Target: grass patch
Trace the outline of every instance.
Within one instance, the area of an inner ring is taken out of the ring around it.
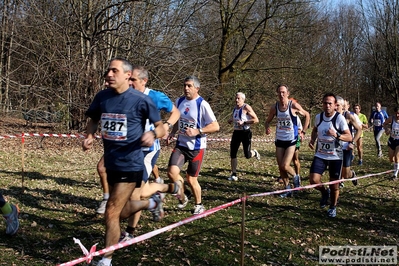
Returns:
[[[83,256],[81,250],[73,241],[73,237],[79,238],[87,248],[98,242],[98,249],[103,249],[105,228],[102,215],[95,215],[95,209],[103,196],[95,166],[102,153],[101,141],[97,143],[94,150],[84,153],[80,146],[81,140],[48,138],[38,144],[37,138],[26,138],[24,149],[24,190],[21,186],[22,152],[20,139],[1,139],[0,158],[2,165],[0,180],[2,192],[10,202],[18,204],[21,210],[20,220],[21,224],[19,233],[13,237],[7,237],[2,229],[0,243],[1,265],[54,265]],[[273,196],[259,197],[250,197],[247,202],[245,218],[245,265],[318,265],[318,246],[323,245],[396,245],[398,222],[398,182],[389,180],[390,174],[361,179],[357,188],[347,181],[341,192],[338,209],[338,216],[334,219],[327,219],[325,210],[318,209],[320,195],[315,189],[302,191],[294,198],[281,199]],[[207,217],[179,227],[116,252],[113,261],[113,265],[240,265],[241,205],[235,205]],[[210,142],[199,180],[203,190],[203,202],[207,209],[238,199],[244,194],[251,195],[281,189],[281,185],[275,182],[278,172],[272,143],[254,142],[253,146],[261,153],[261,161],[245,159],[241,150],[238,159],[238,182],[231,182],[226,179],[230,174],[229,142]],[[372,132],[365,132],[365,155],[363,167],[353,166],[359,176],[391,170],[392,166],[387,157],[386,135],[383,139],[384,158],[377,158]],[[150,212],[143,212],[138,234],[143,234],[179,221],[191,215],[192,200],[184,211],[175,209],[176,200],[169,196],[165,205],[166,217],[159,223],[152,222]],[[305,145],[301,147],[302,181],[304,185],[309,184],[308,178],[313,152]],[[162,176],[166,177],[166,169],[171,147],[164,147],[158,162]],[[127,226],[124,220],[121,228]]]

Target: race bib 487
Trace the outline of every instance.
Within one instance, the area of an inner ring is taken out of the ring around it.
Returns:
[[[101,133],[103,138],[109,140],[119,141],[128,139],[127,138],[127,119],[126,114],[125,114],[103,113],[101,117]]]

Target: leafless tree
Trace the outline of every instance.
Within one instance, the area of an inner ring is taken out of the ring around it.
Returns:
[[[336,13],[323,11],[316,0],[245,0],[109,0],[6,0],[0,3],[2,21],[0,75],[0,95],[1,111],[6,112],[13,110],[59,113],[67,130],[83,130],[85,122],[84,113],[95,94],[104,87],[103,76],[109,60],[117,56],[125,57],[133,63],[146,66],[150,71],[150,87],[166,92],[172,100],[182,94],[181,84],[186,75],[197,75],[201,81],[201,95],[211,102],[221,120],[229,116],[235,92],[242,89],[247,95],[248,101],[255,109],[260,117],[265,117],[267,105],[275,101],[275,87],[279,82],[288,83],[293,89],[293,95],[308,109],[318,108],[320,98],[324,92],[329,90],[341,93],[351,99],[356,99],[357,89],[373,85],[382,90],[389,88],[392,95],[396,94],[396,39],[394,32],[397,1],[372,6],[376,20],[369,20],[368,48],[361,47],[358,12],[353,8],[340,8]]]
[[[393,100],[395,104],[399,104],[399,29],[399,1],[395,0],[389,1],[360,1],[367,29],[368,45],[367,53],[365,57],[367,64],[364,68],[365,73],[369,74],[368,79],[368,84],[377,93],[374,99],[382,101],[388,96]]]

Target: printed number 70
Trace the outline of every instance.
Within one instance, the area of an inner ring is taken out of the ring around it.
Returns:
[[[325,150],[329,150],[331,146],[330,144],[326,143],[322,143],[322,149]]]

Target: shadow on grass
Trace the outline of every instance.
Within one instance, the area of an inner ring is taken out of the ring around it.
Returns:
[[[22,181],[22,177],[23,175],[25,181],[32,180],[53,180],[57,183],[63,185],[77,186],[81,186],[90,188],[96,185],[96,183],[88,183],[86,180],[78,181],[74,179],[68,178],[50,176],[44,175],[39,172],[30,172],[14,171],[16,172],[10,171],[0,170],[0,173],[3,173],[8,175],[15,176],[21,178],[21,183]],[[76,169],[71,169],[73,170],[64,171],[66,170],[61,171],[57,171],[57,173],[66,172],[75,172],[78,170]],[[79,169],[79,171],[86,170],[84,169]]]
[[[36,208],[41,210],[45,210],[49,211],[62,213],[72,211],[66,207],[61,205],[72,205],[77,204],[80,206],[91,209],[94,209],[98,203],[98,202],[89,197],[79,196],[74,195],[70,193],[65,193],[57,189],[56,190],[46,189],[34,189],[15,187],[11,187],[9,191],[18,198],[21,203],[32,208]],[[45,195],[44,197],[37,195]],[[48,207],[52,205],[52,208]]]
[[[18,233],[14,236],[10,237],[0,235],[0,241],[1,245],[18,250],[22,256],[19,265],[55,265],[61,262],[56,254],[60,251],[71,254],[71,256],[81,257],[83,254],[73,241],[73,237],[85,240],[86,244],[96,242],[103,237],[103,233],[99,230],[92,230],[91,227],[103,222],[103,217],[96,216],[70,210],[57,210],[49,208],[42,208],[52,212],[69,212],[70,215],[76,216],[78,220],[72,223],[68,222],[69,218],[60,214],[56,214],[53,218],[47,218],[39,214],[43,211],[34,212],[26,212],[21,209],[20,218],[20,227]],[[30,200],[24,195],[20,196],[22,202]],[[29,263],[29,259],[33,259],[35,263]],[[16,192],[19,188],[12,188]],[[21,262],[26,260],[26,264]]]

